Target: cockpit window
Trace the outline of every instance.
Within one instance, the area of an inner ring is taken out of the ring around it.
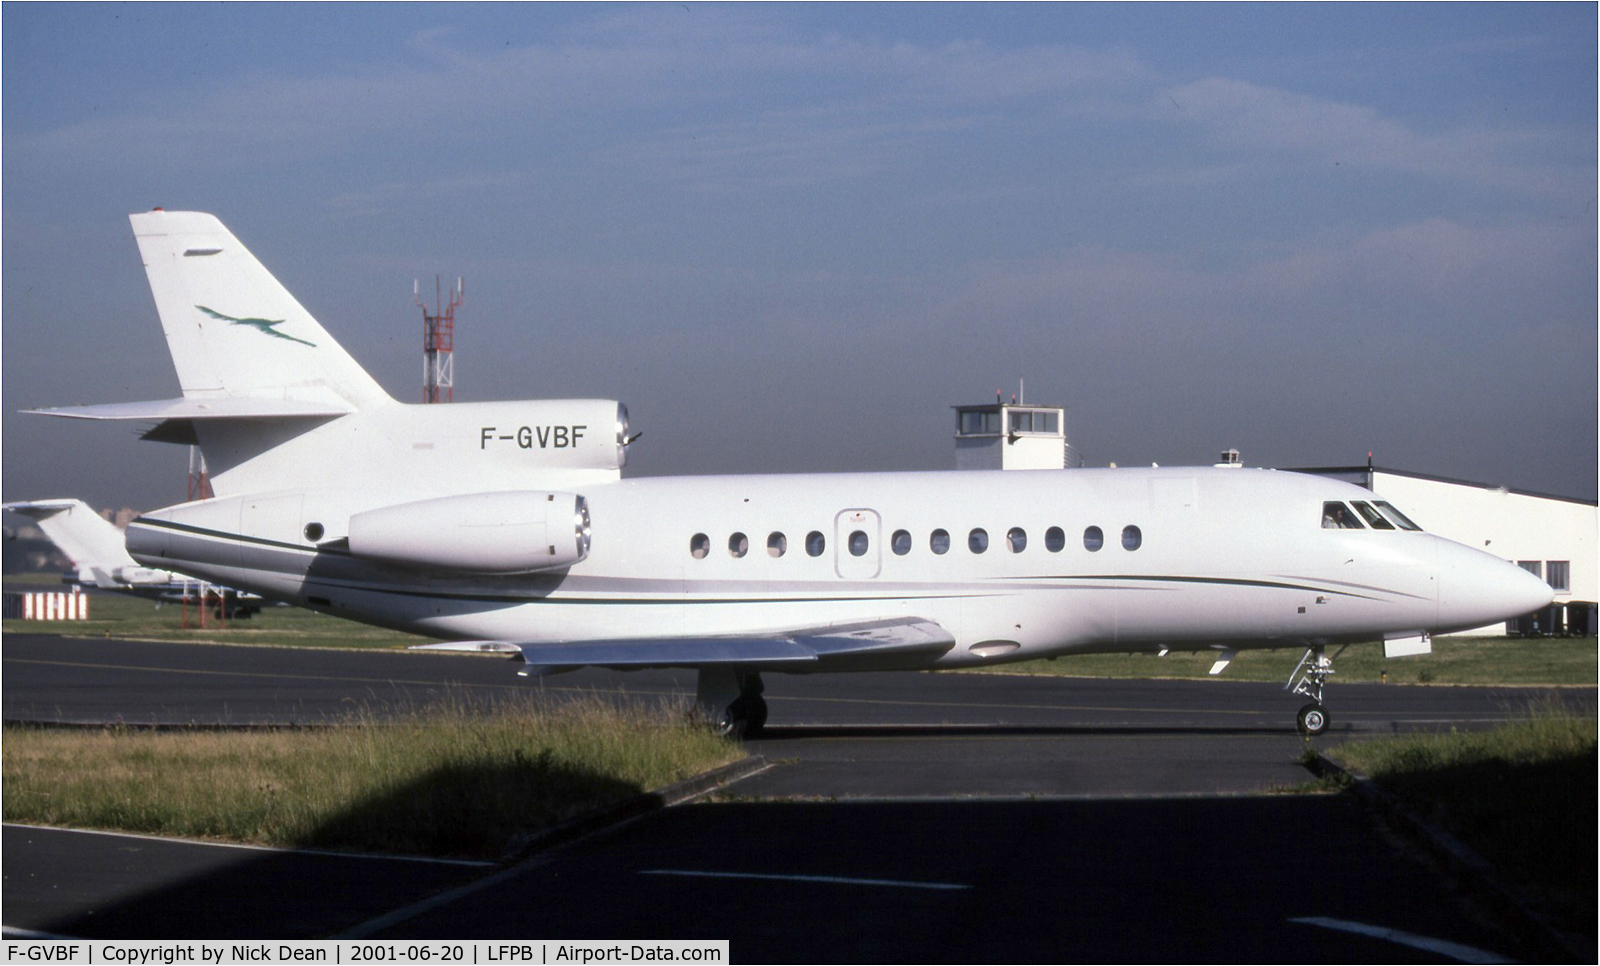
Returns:
[[[1344,503],[1331,501],[1323,503],[1322,527],[1326,529],[1365,529],[1357,517]]]
[[[1368,503],[1361,501],[1352,501],[1352,505],[1370,527],[1376,530],[1392,530],[1396,528]]]
[[[1391,521],[1403,529],[1421,532],[1422,528],[1387,501],[1375,500],[1374,505]]]

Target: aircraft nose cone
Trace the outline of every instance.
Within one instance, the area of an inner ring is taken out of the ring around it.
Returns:
[[[1438,612],[1440,626],[1445,629],[1469,629],[1519,617],[1546,606],[1553,600],[1554,592],[1542,579],[1514,564],[1477,550],[1457,544],[1442,544],[1439,553],[1440,570]]]

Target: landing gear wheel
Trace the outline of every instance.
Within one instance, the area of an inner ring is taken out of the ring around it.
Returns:
[[[741,739],[759,737],[767,717],[767,706],[763,698],[758,695],[746,694],[733,702],[720,714],[714,724],[714,730],[720,735]]]
[[[737,701],[723,710],[712,723],[712,728],[715,734],[737,740],[742,738],[746,732],[749,723],[740,713]]]
[[[763,730],[768,711],[765,699],[757,695],[751,698],[741,699],[741,703],[746,703],[747,716],[742,737],[749,738],[759,737]]]
[[[1330,723],[1330,718],[1327,712],[1321,705],[1313,703],[1306,705],[1299,710],[1297,717],[1297,726],[1299,731],[1308,737],[1319,735],[1326,731]]]

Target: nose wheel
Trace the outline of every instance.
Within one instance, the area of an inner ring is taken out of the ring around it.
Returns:
[[[1333,661],[1349,645],[1341,646],[1332,657],[1326,655],[1324,645],[1312,645],[1306,652],[1285,686],[1295,694],[1311,698],[1311,703],[1304,705],[1297,714],[1297,730],[1308,737],[1323,734],[1329,726],[1331,718],[1323,703],[1323,692],[1328,679],[1334,674]]]

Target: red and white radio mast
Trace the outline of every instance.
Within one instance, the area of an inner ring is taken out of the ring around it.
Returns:
[[[450,291],[448,304],[441,309],[442,295],[438,276],[436,276],[436,299],[434,312],[430,313],[420,296],[418,283],[414,280],[414,302],[422,309],[424,324],[424,387],[423,402],[428,403],[453,402],[453,336],[454,312],[464,299],[464,281],[458,277],[457,286]]]

